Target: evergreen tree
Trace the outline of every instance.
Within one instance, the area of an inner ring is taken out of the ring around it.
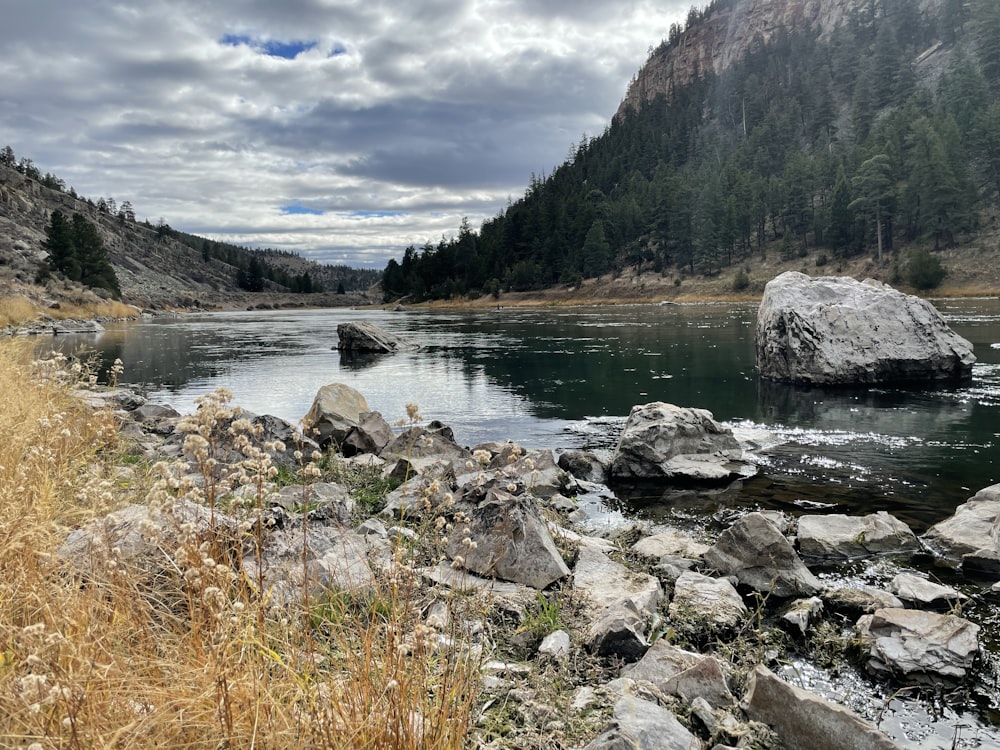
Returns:
[[[853,192],[857,197],[849,205],[850,210],[855,211],[869,223],[875,226],[877,241],[877,257],[880,263],[883,257],[885,221],[891,216],[891,204],[895,194],[891,176],[891,165],[889,157],[885,154],[877,154],[862,163],[852,183]]]
[[[850,187],[843,166],[838,171],[830,206],[830,220],[828,230],[826,235],[830,245],[836,254],[840,257],[850,255],[854,244],[854,234],[855,218],[851,206],[852,199]]]

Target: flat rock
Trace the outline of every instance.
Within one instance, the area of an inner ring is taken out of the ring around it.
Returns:
[[[810,692],[788,684],[762,665],[757,665],[749,674],[747,692],[742,702],[742,707],[749,718],[772,727],[778,734],[784,747],[814,750],[900,750],[898,745],[872,725],[843,706]]]
[[[632,696],[622,696],[615,705],[613,712],[613,726],[586,746],[584,750],[700,750],[702,746],[700,740],[686,729],[669,710],[653,702]]]
[[[632,551],[645,557],[652,558],[658,560],[667,557],[700,558],[708,551],[709,545],[698,542],[685,533],[673,529],[669,529],[643,538],[632,545]]]
[[[971,667],[979,648],[978,637],[980,627],[961,617],[909,609],[881,609],[858,620],[857,627],[863,642],[869,650],[868,668],[872,673],[907,678],[918,676],[935,676],[956,679],[964,678]]]
[[[829,610],[842,613],[856,619],[864,614],[870,614],[879,609],[894,608],[903,608],[904,604],[900,599],[887,591],[867,584],[851,587],[826,588],[821,593],[821,597]]]
[[[853,559],[882,554],[894,554],[912,552],[919,550],[919,542],[911,529],[906,524],[883,511],[864,516],[849,516],[840,514],[812,515],[803,516],[799,519],[797,536],[800,555],[804,557],[827,559]]]
[[[755,336],[757,367],[762,377],[793,383],[843,385],[959,379],[969,378],[975,358],[972,345],[954,332],[929,302],[872,280],[860,282],[848,277],[812,277],[796,272],[785,272],[767,283],[759,308]]]
[[[704,556],[706,564],[723,574],[736,576],[741,584],[748,586],[761,593],[772,593],[777,597],[812,596],[821,590],[821,583],[808,569],[797,555],[789,542],[773,523],[758,511],[743,516],[722,533],[717,541]]]
[[[663,591],[659,581],[654,576],[632,571],[612,559],[595,545],[587,544],[580,547],[573,573],[574,589],[585,595],[589,601],[591,614],[597,614],[609,606],[623,599],[631,600],[640,611],[651,613],[655,611],[663,596]]]
[[[1000,484],[994,484],[981,490],[964,504],[958,506],[951,517],[934,525],[924,534],[923,539],[934,549],[944,556],[957,561],[965,554],[975,553],[981,550],[1000,550]]]
[[[899,573],[890,583],[889,589],[903,601],[918,605],[947,608],[969,598],[952,587],[933,582],[921,576],[910,573]]]
[[[747,613],[747,607],[734,587],[728,580],[710,577],[693,571],[686,571],[677,578],[674,585],[674,591],[668,612],[670,617],[675,620],[688,620],[693,617],[702,619],[716,626],[732,628],[742,622]]]

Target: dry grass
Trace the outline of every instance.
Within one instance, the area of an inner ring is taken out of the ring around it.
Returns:
[[[76,319],[116,318],[120,319],[137,317],[140,311],[134,306],[113,300],[85,303],[62,302],[58,308],[43,308],[24,296],[14,296],[0,297],[0,326],[15,326],[45,317],[61,320]]]
[[[118,548],[93,557],[87,576],[58,553],[67,532],[130,502],[147,502],[166,519],[180,503],[196,499],[215,508],[224,483],[190,482],[182,467],[161,465],[124,483],[114,415],[81,407],[68,393],[83,373],[64,373],[60,363],[33,364],[29,345],[0,341],[0,606],[0,746],[40,748],[299,748],[444,749],[466,747],[479,680],[478,661],[454,633],[428,626],[414,572],[402,549],[361,595],[330,591],[281,608],[268,602],[251,576],[224,564],[227,540],[220,526],[199,535],[180,523],[167,539],[150,532],[175,566],[157,575],[122,561]],[[259,490],[240,532],[250,547],[261,526],[254,523],[274,469],[249,430],[243,443],[246,461],[226,477],[211,455],[214,420],[227,414],[226,398],[218,398],[188,424],[189,444],[205,471]],[[300,475],[315,479],[318,469],[307,462]]]

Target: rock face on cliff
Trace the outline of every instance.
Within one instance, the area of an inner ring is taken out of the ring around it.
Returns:
[[[629,108],[637,110],[661,94],[670,98],[675,91],[707,73],[719,74],[738,63],[756,46],[769,42],[784,31],[812,28],[822,36],[828,35],[837,25],[846,23],[852,13],[870,7],[869,0],[737,0],[731,3],[719,3],[698,22],[686,29],[683,34],[662,45],[652,54],[643,68],[632,82],[616,116],[621,116]],[[940,6],[940,0],[915,0],[921,9]]]
[[[958,379],[969,377],[975,358],[971,344],[953,331],[930,303],[875,281],[860,282],[847,277],[810,277],[797,272],[787,272],[768,282],[759,308],[755,339],[757,368],[764,378],[806,384],[849,385]]]

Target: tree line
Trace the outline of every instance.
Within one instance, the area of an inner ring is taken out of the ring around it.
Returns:
[[[584,137],[551,175],[532,176],[524,195],[474,231],[464,220],[455,237],[406,249],[401,259],[390,261],[382,274],[385,297],[441,298],[543,288],[633,268],[660,272],[714,274],[727,265],[745,265],[769,250],[790,258],[817,247],[834,260],[869,252],[882,259],[906,242],[937,250],[978,229],[982,207],[1000,202],[1000,4],[993,0],[945,0],[936,8],[924,10],[909,0],[873,0],[822,40],[811,30],[787,30],[765,44],[759,39],[742,62],[721,75],[705,74],[689,85],[614,120],[599,137]],[[935,55],[948,61],[941,75],[921,83],[918,59]],[[735,1],[718,0],[702,12],[692,11],[685,32]],[[664,45],[679,44],[681,31],[676,27]]]

